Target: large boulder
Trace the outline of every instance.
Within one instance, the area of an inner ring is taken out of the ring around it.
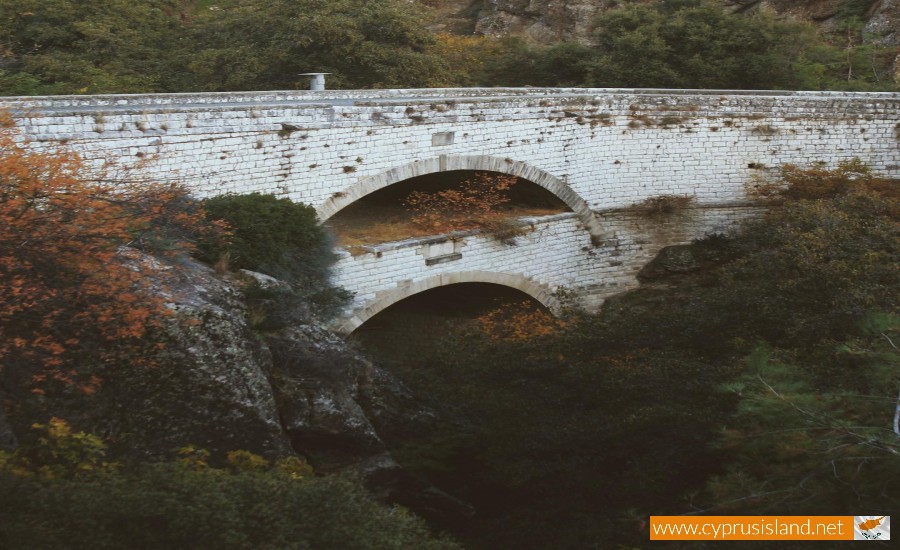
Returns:
[[[165,348],[155,353],[153,368],[130,368],[126,365],[108,374],[103,389],[96,397],[95,412],[87,423],[92,432],[106,434],[113,443],[113,450],[137,459],[168,457],[181,446],[192,445],[210,450],[214,458],[223,456],[226,451],[244,449],[272,458],[293,453],[281,426],[274,393],[267,374],[271,364],[271,355],[263,340],[247,327],[246,312],[239,288],[233,282],[220,277],[210,268],[193,260],[185,259],[176,263],[157,263],[156,274],[148,278],[148,287],[164,297],[173,314],[151,338]]]
[[[50,415],[66,419],[74,428],[104,436],[114,456],[143,460],[170,459],[182,447],[189,445],[210,450],[212,460],[223,460],[228,451],[243,449],[271,458],[300,454],[322,471],[354,470],[371,479],[399,469],[388,453],[381,431],[397,439],[410,430],[421,430],[433,416],[392,376],[373,365],[336,335],[313,323],[272,332],[257,332],[248,323],[249,313],[240,290],[247,279],[260,280],[255,274],[219,275],[212,268],[191,259],[159,260],[131,250],[126,255],[146,274],[146,290],[163,298],[172,314],[147,337],[146,353],[152,366],[114,365],[106,370],[100,390],[92,395],[40,396],[25,391],[6,394],[9,415],[0,415],[0,445],[11,446],[17,437],[27,436],[32,422],[45,422]]]
[[[393,376],[373,364],[336,334],[312,322],[265,333],[251,327],[241,289],[247,279],[278,285],[255,274],[218,275],[212,268],[190,259],[160,260],[129,250],[130,260],[146,274],[145,288],[164,299],[172,314],[147,338],[146,352],[153,366],[130,364],[116,365],[105,373],[100,390],[90,396],[76,392],[63,396],[38,395],[23,391],[0,395],[6,414],[0,409],[0,449],[13,448],[18,437],[31,437],[30,424],[56,416],[67,420],[73,428],[100,435],[108,442],[111,458],[143,461],[168,460],[186,446],[209,450],[211,462],[221,464],[230,450],[246,450],[273,459],[288,456],[302,456],[320,473],[353,474],[380,498],[422,508],[425,513],[444,517],[470,513],[469,507],[404,471],[389,453],[389,446],[433,428],[435,415]]]

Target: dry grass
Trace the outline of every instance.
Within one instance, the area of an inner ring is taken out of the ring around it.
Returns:
[[[676,213],[689,207],[694,202],[694,197],[685,195],[662,195],[651,197],[641,202],[633,204],[629,209],[634,212],[649,217]]]

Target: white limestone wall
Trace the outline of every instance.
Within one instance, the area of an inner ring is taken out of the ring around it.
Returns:
[[[745,189],[755,176],[775,173],[783,164],[835,163],[858,156],[881,173],[900,178],[900,93],[723,92],[671,90],[517,89],[465,89],[194,94],[4,99],[0,105],[12,110],[24,138],[37,148],[65,145],[79,152],[95,169],[150,182],[183,182],[201,195],[254,192],[272,193],[316,206],[323,219],[365,194],[406,177],[460,167],[508,171],[527,176],[562,196],[575,213],[534,222],[534,229],[512,248],[480,235],[391,243],[359,256],[346,255],[337,263],[336,283],[358,294],[340,329],[348,332],[396,300],[434,286],[459,282],[493,282],[518,288],[552,307],[554,290],[564,287],[577,293],[589,307],[618,292],[637,285],[636,274],[665,245],[686,242],[755,212],[747,206]],[[677,216],[645,218],[626,208],[649,197],[670,194],[694,196],[693,208]]]
[[[392,169],[445,156],[481,156],[503,161],[526,163],[566,183],[595,210],[617,209],[659,194],[691,194],[703,205],[727,204],[744,199],[744,185],[753,175],[775,171],[781,164],[833,163],[858,156],[881,172],[900,177],[900,95],[887,93],[775,93],[607,90],[433,90],[212,94],[161,96],[11,99],[0,103],[13,109],[23,133],[36,146],[66,143],[99,168],[105,163],[140,166],[139,173],[151,181],[183,181],[202,195],[258,191],[273,193],[320,207],[332,196],[350,193]]]
[[[571,293],[590,309],[597,306],[607,297],[638,285],[636,274],[665,246],[684,243],[706,234],[725,231],[736,222],[759,213],[759,209],[752,207],[728,207],[724,208],[693,208],[674,214],[650,217],[629,211],[607,212],[601,220],[610,230],[611,238],[599,246],[592,245],[589,234],[574,213],[529,219],[531,231],[516,239],[516,247],[504,244],[487,235],[469,234],[451,238],[446,237],[417,239],[371,247],[368,253],[355,256],[345,252],[335,267],[335,283],[357,294],[337,329],[348,333],[396,301],[436,286],[466,282],[484,282],[501,284],[519,289],[553,309],[557,304],[554,294],[560,287]]]

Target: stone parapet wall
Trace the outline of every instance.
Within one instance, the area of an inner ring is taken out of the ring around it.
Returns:
[[[882,172],[900,176],[900,95],[885,93],[718,93],[683,91],[623,91],[558,89],[487,90],[473,89],[209,94],[6,100],[0,103],[14,109],[24,136],[36,146],[64,143],[78,152],[98,170],[114,162],[118,168],[137,165],[142,176],[162,183],[179,180],[203,195],[257,191],[272,193],[319,207],[336,195],[355,192],[365,181],[405,165],[449,155],[490,157],[501,161],[524,162],[563,181],[594,209],[619,208],[658,194],[691,194],[701,203],[713,204],[743,199],[745,184],[754,176],[771,173],[784,164],[833,163],[858,156]]]

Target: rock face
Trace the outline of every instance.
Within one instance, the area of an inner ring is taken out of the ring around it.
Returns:
[[[896,46],[900,45],[900,0],[881,0],[869,19],[863,31],[871,36],[871,40],[875,43],[886,46]],[[898,62],[894,65],[900,72],[900,57],[898,57]],[[895,79],[900,83],[900,78]]]
[[[484,0],[484,5],[476,26],[476,32],[483,34],[500,35],[513,34],[526,36],[540,43],[548,43],[563,40],[573,40],[587,41],[596,15],[615,3],[605,0]]]
[[[209,268],[189,259],[176,264],[160,264],[151,286],[163,295],[174,314],[159,333],[151,336],[152,340],[162,342],[166,346],[156,357],[157,366],[151,369],[121,368],[107,376],[103,389],[97,396],[97,415],[88,415],[87,426],[93,432],[107,434],[114,442],[113,451],[139,459],[164,458],[182,446],[191,445],[208,449],[216,457],[229,450],[243,449],[271,457],[291,454],[290,445],[281,428],[273,392],[268,376],[271,354],[263,341],[255,336],[245,323],[246,312],[239,291],[233,284],[220,278]]]
[[[293,449],[308,458],[319,471],[355,469],[365,478],[375,482],[398,473],[399,467],[388,454],[385,439],[393,440],[428,428],[434,415],[414,398],[402,384],[346,345],[344,341],[329,331],[314,325],[291,327],[268,337],[266,343],[272,355],[271,378],[284,433],[289,437]]]
[[[562,40],[589,42],[594,19],[600,13],[624,3],[612,0],[418,0],[435,9],[433,29],[437,30],[494,35],[512,35],[523,36],[540,43],[550,43]],[[833,28],[837,19],[845,15],[849,2],[845,0],[719,0],[723,5],[737,12],[749,12],[760,9],[767,9],[819,24],[827,29]],[[899,0],[873,0],[868,7],[863,5],[854,9],[866,23],[865,31],[871,41],[890,45],[898,45],[898,30],[900,23]],[[471,21],[469,25],[459,23],[465,19]]]
[[[681,282],[689,276],[707,271],[732,259],[733,253],[726,247],[716,245],[717,239],[713,238],[694,244],[668,246],[662,249],[654,259],[640,270],[638,277],[643,286],[667,282],[673,280]]]
[[[218,276],[211,268],[189,259],[166,263],[133,253],[133,261],[152,263],[157,275],[146,280],[149,287],[164,297],[173,314],[152,338],[153,344],[165,343],[164,349],[153,352],[158,366],[150,368],[119,365],[105,376],[102,389],[94,395],[70,397],[49,403],[46,399],[26,395],[4,396],[17,401],[9,418],[0,411],[0,449],[15,446],[16,436],[28,438],[30,424],[52,415],[66,419],[74,428],[104,436],[114,456],[142,460],[170,459],[179,448],[189,445],[210,450],[211,460],[221,462],[228,451],[243,449],[271,458],[302,455],[321,473],[354,471],[386,496],[411,483],[388,452],[385,440],[427,428],[433,415],[396,380],[346,345],[339,337],[316,325],[298,326],[273,333],[259,333],[250,328],[238,282]]]

